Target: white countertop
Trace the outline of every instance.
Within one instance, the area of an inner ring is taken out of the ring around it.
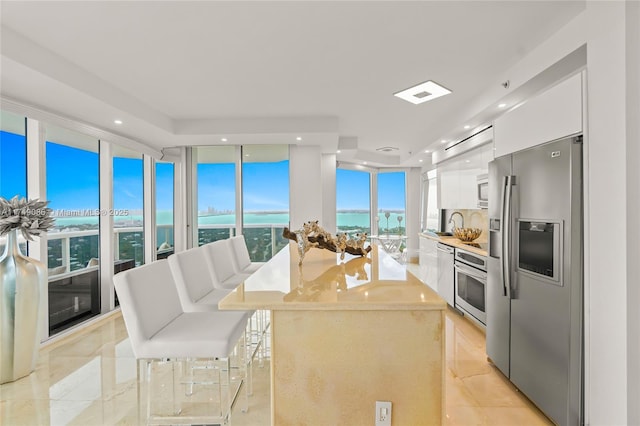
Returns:
[[[432,235],[425,233],[419,233],[419,236],[422,237],[437,241],[441,243],[446,244],[453,247],[461,249],[483,256],[488,256],[488,252],[486,250],[466,244],[460,240],[453,236],[440,236]],[[486,241],[479,240],[474,242],[482,243],[486,243]]]
[[[290,243],[230,294],[219,302],[220,309],[243,309],[247,310],[262,309],[285,310],[441,310],[446,308],[446,302],[382,249],[374,244],[370,253],[363,257],[348,255],[342,261],[339,254],[327,250],[312,248],[306,253],[302,267],[298,265],[299,255],[295,243]]]

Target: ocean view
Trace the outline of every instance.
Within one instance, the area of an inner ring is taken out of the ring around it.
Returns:
[[[243,222],[247,225],[274,225],[289,226],[289,214],[278,212],[262,212],[260,213],[246,213]],[[337,212],[337,229],[356,227],[369,228],[369,212]],[[84,216],[80,217],[56,217],[56,228],[66,228],[83,225],[93,225],[97,228],[99,216]],[[224,225],[235,226],[235,214],[221,214],[217,215],[199,216],[198,225]],[[128,216],[114,216],[115,227],[130,226],[141,223],[143,219],[142,215],[132,215]],[[156,218],[157,226],[173,225],[173,213],[169,211],[159,211]],[[401,227],[405,227],[405,220],[404,213],[398,212],[390,212],[388,223],[389,230],[398,227],[398,216],[402,217]],[[387,228],[387,220],[383,212],[379,212],[379,227],[382,231]]]
[[[60,268],[64,266],[64,244],[70,246],[69,270],[83,269],[91,259],[98,258],[98,248],[99,244],[98,233],[99,216],[86,216],[56,217],[56,228],[49,235],[48,268]],[[283,228],[289,226],[289,214],[284,212],[245,213],[243,233],[253,261],[266,261],[288,242],[282,235]],[[134,259],[137,266],[143,262],[144,236],[142,232],[143,215],[114,216],[114,230],[117,235],[118,259]],[[235,214],[212,214],[198,217],[198,245],[226,238],[235,234]],[[352,235],[358,232],[370,233],[369,212],[356,210],[337,212],[337,233],[346,232]],[[172,211],[158,211],[157,216],[157,228],[156,237],[157,245],[165,251],[171,250],[174,243]],[[402,212],[389,212],[388,221],[384,212],[379,212],[379,232],[404,233],[405,219]],[[402,221],[396,220],[402,215]]]

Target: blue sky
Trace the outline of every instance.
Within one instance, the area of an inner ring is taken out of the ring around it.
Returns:
[[[98,180],[99,161],[98,154],[62,145],[47,142],[47,199],[51,201],[50,207],[56,209],[96,209],[99,205]],[[288,160],[274,163],[243,163],[243,199],[245,211],[289,211],[289,189]],[[220,210],[235,210],[235,164],[199,164],[198,169],[199,182],[198,189],[198,211],[211,207]],[[0,195],[8,199],[16,194],[24,196],[26,192],[26,148],[23,136],[0,132]],[[142,159],[114,158],[114,209],[142,210],[143,184]],[[337,210],[369,210],[369,174],[365,172],[337,169]],[[378,173],[379,209],[404,210],[405,206],[404,172]],[[173,164],[157,163],[156,168],[157,210],[171,210],[173,201]]]
[[[157,210],[173,210],[174,176],[174,165],[171,163],[156,163],[156,204]]]
[[[50,202],[49,206],[53,209],[99,209],[98,173],[99,167],[98,154],[66,146],[48,142],[46,146],[46,158],[47,198]]]
[[[289,177],[288,172],[289,164],[288,160],[270,163],[243,163],[243,202],[245,211],[289,211]],[[199,164],[197,169],[198,177],[198,210],[203,211],[211,208],[220,211],[230,210],[235,212],[235,165],[231,163],[218,163],[214,164]]]
[[[9,199],[16,195],[26,197],[26,144],[24,136],[9,133],[2,131],[0,134],[0,196]]]
[[[378,206],[379,210],[405,210],[405,172],[382,172],[378,174]]]
[[[336,204],[337,210],[368,210],[370,207],[370,176],[368,172],[353,170],[337,169],[336,174],[337,187],[336,192]],[[382,210],[405,210],[405,176],[404,172],[386,172],[384,173],[378,173],[378,207]]]

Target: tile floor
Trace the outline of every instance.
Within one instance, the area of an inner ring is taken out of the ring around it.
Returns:
[[[26,378],[0,386],[0,424],[9,426],[18,425],[135,425],[137,417],[136,363],[131,350],[122,318],[119,313],[87,329],[41,349],[36,371]],[[446,315],[446,406],[445,425],[546,425],[552,423],[524,397],[487,361],[485,353],[485,338],[483,332],[449,308]],[[249,400],[250,408],[248,413],[240,412],[238,403],[232,417],[232,425],[269,426],[269,365],[265,363],[264,368],[254,368],[254,394]]]

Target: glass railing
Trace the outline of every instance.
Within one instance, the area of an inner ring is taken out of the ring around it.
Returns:
[[[97,269],[98,264],[99,236],[99,230],[90,230],[55,232],[48,232],[48,264],[50,280],[59,276],[71,276],[82,272],[89,268]],[[245,238],[252,261],[267,261],[288,243],[282,235],[284,226],[279,224],[251,224],[244,227]],[[143,238],[143,227],[124,227],[114,229],[114,261],[126,261],[133,260],[136,267],[144,262]],[[200,245],[236,235],[236,229],[234,225],[205,224],[199,226],[198,239]],[[161,225],[157,227],[158,243],[158,258],[164,258],[173,253],[173,225]]]
[[[243,232],[251,260],[255,262],[263,262],[268,261],[272,257],[288,243],[286,239],[282,236],[284,225],[278,224],[249,224],[244,226]],[[205,225],[199,225],[198,234],[199,245],[203,245],[211,242],[228,238],[236,235],[236,229],[234,225],[227,225],[207,224]]]
[[[252,262],[265,262],[272,258],[275,254],[288,244],[288,240],[282,236],[284,228],[284,225],[263,225],[254,224],[250,225],[245,225],[243,233],[250,256]]]

